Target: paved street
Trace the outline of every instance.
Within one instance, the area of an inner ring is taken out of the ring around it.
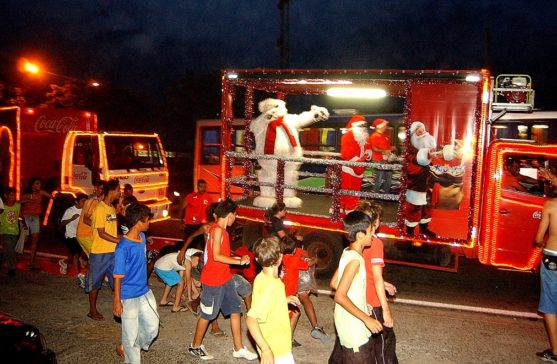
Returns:
[[[542,321],[481,314],[393,303],[400,363],[537,363],[534,353],[548,347]],[[75,285],[75,279],[54,274],[20,271],[15,279],[9,279],[2,273],[0,277],[0,310],[39,327],[46,337],[49,347],[57,353],[59,363],[121,363],[114,349],[119,340],[119,325],[110,318],[112,293],[108,288],[102,289],[99,298],[99,309],[107,318],[100,323],[87,318],[87,296]],[[526,312],[535,312],[537,296],[537,278],[531,274],[500,271],[467,262],[458,274],[435,272],[406,267],[388,266],[387,278],[399,286],[399,298],[491,307]],[[144,354],[144,363],[190,363],[197,362],[186,353],[186,347],[192,339],[195,319],[189,312],[174,314],[165,308],[158,308],[162,324],[159,337],[149,353]],[[298,363],[325,363],[333,345],[324,345],[309,336],[309,322],[302,316],[295,338],[303,345],[293,351]],[[228,333],[227,337],[206,336],[205,345],[218,363],[238,363],[231,356],[231,341],[228,321],[220,319],[222,328]],[[324,294],[313,298],[320,322],[328,333],[333,333],[332,313],[333,300]],[[163,285],[153,277],[151,283],[155,296],[160,297]],[[326,282],[322,281],[319,288],[326,289]]]

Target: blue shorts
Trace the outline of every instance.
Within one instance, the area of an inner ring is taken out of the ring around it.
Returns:
[[[182,277],[177,271],[173,270],[162,270],[157,268],[153,268],[155,272],[164,283],[169,286],[173,286],[179,283],[182,279]]]
[[[97,289],[100,289],[104,279],[105,273],[108,277],[110,287],[113,287],[113,273],[115,261],[114,253],[103,253],[99,254],[91,253],[89,257],[89,270],[87,274],[85,292],[89,293],[90,292]]]
[[[234,274],[232,278],[234,282],[235,288],[238,295],[243,298],[252,294],[252,287],[250,283],[242,276],[238,274]]]
[[[40,217],[37,215],[34,215],[30,216],[24,216],[24,218],[26,225],[27,225],[29,234],[38,234],[40,231]]]
[[[540,270],[541,290],[538,311],[543,313],[550,314],[557,314],[557,271],[553,271],[546,268],[542,261],[540,264]],[[544,254],[548,254],[545,251]]]
[[[233,278],[222,285],[218,286],[209,286],[202,284],[201,300],[200,304],[201,312],[201,318],[211,321],[218,316],[219,311],[222,311],[224,317],[234,313],[241,313],[241,301],[236,291]]]

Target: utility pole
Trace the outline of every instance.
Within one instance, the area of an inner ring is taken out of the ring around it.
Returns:
[[[282,69],[288,68],[289,60],[289,47],[288,43],[289,37],[289,12],[290,0],[279,0],[278,7],[280,11],[280,35],[277,41],[277,45],[280,51],[280,58],[279,67]]]

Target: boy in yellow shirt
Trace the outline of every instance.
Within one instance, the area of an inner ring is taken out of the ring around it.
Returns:
[[[92,226],[93,234],[91,252],[89,259],[89,270],[86,278],[87,282],[85,289],[89,296],[89,312],[87,316],[94,320],[104,320],[103,315],[98,312],[96,304],[98,292],[101,287],[105,274],[108,276],[110,286],[113,287],[114,252],[119,240],[117,233],[117,220],[116,211],[112,205],[112,202],[120,197],[120,186],[119,181],[115,179],[110,179],[103,187],[103,201],[99,202],[95,208],[92,215]]]
[[[257,345],[262,364],[291,364],[295,363],[292,353],[292,339],[288,309],[288,303],[300,306],[300,302],[296,296],[286,297],[284,285],[278,275],[278,269],[282,260],[280,241],[275,235],[259,240],[254,249],[256,260],[262,267],[262,271],[257,276],[254,281],[252,301],[252,305],[246,320],[248,328]]]

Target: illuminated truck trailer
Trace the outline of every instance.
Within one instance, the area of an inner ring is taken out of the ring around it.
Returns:
[[[276,70],[256,69],[252,70],[225,70],[222,75],[221,121],[198,121],[194,178],[206,179],[213,192],[224,198],[234,198],[239,205],[238,220],[243,222],[243,244],[250,245],[265,232],[264,208],[254,206],[254,199],[261,194],[261,186],[258,180],[259,160],[276,160],[276,180],[272,185],[276,200],[283,201],[285,190],[295,190],[303,202],[301,208],[290,208],[285,221],[304,236],[304,244],[311,254],[319,258],[318,271],[324,274],[334,271],[344,245],[340,197],[345,194],[378,201],[385,207],[379,234],[386,240],[387,257],[394,261],[452,271],[457,270],[458,256],[477,259],[483,264],[525,270],[534,270],[540,260],[540,251],[531,245],[540,220],[542,207],[552,189],[538,174],[539,167],[555,170],[557,163],[556,135],[550,119],[536,119],[530,78],[523,75],[508,75],[494,80],[487,70]],[[299,139],[304,151],[303,157],[291,159],[265,153],[257,155],[251,123],[259,114],[256,104],[266,98],[284,99],[289,110],[295,114],[314,104],[328,107],[331,115],[328,121],[321,121],[299,130]],[[435,139],[437,146],[429,167],[429,183],[427,191],[427,205],[432,213],[429,228],[435,235],[422,234],[418,228],[410,234],[406,226],[403,207],[407,198],[407,187],[413,172],[408,158],[411,150],[410,126],[418,120]],[[364,108],[369,124],[377,117],[389,120],[389,134],[396,149],[396,158],[379,162],[353,162],[340,159],[339,141],[352,114]],[[367,168],[361,191],[344,190],[339,186],[343,166]],[[393,171],[393,189],[373,193],[374,174],[380,169]],[[383,96],[382,102],[400,106],[396,114],[378,115],[374,110],[379,103],[376,99],[363,100],[370,95]],[[284,164],[293,161],[301,164],[298,181],[294,184],[285,183]],[[412,258],[423,253],[434,258],[424,262]],[[334,96],[340,94],[346,97],[341,105]],[[453,158],[443,158],[446,151],[453,151]],[[338,104],[343,110],[337,114]]]

